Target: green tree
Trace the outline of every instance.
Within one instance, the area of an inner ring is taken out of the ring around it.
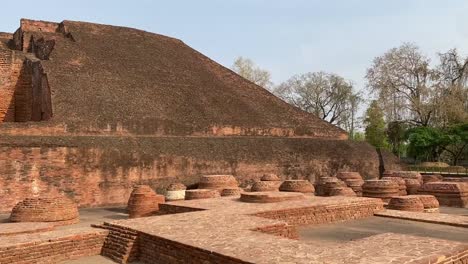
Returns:
[[[372,145],[378,148],[386,148],[388,145],[386,137],[384,115],[382,110],[379,106],[377,101],[373,100],[370,105],[366,112],[364,123],[366,125],[365,132],[366,141]]]
[[[463,123],[443,129],[430,127],[418,127],[410,129],[407,134],[409,143],[408,152],[414,158],[426,161],[440,161],[442,154],[447,154],[452,164],[457,165],[458,161],[463,155],[468,145],[468,123]]]
[[[388,123],[386,131],[386,134],[391,147],[392,152],[399,157],[403,154],[404,149],[405,133],[408,128],[407,124],[403,122],[395,121],[393,121]]]
[[[443,136],[443,132],[439,129],[431,127],[415,127],[407,131],[407,137],[409,142],[408,149],[408,155],[417,159],[425,161],[440,161],[440,156],[444,150],[441,146]]]
[[[449,127],[446,131],[442,136],[440,141],[440,145],[443,150],[448,153],[453,164],[453,165],[457,165],[458,161],[463,155],[465,150],[468,146],[468,123],[464,123]]]

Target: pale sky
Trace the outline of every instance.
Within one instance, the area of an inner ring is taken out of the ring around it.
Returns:
[[[188,0],[154,1],[144,0],[136,1],[100,0],[60,1],[52,0],[32,1],[24,0],[19,4],[13,1],[2,2],[2,14],[0,18],[0,31],[13,32],[18,26],[20,17],[53,21],[72,20],[93,22],[137,28],[178,38],[221,64],[230,67],[237,56],[242,56],[250,58],[261,67],[272,72],[273,81],[277,84],[296,74],[317,71],[326,71],[336,73],[354,82],[359,89],[365,85],[364,75],[373,58],[405,42],[411,42],[419,45],[425,54],[435,58],[435,53],[457,47],[463,54],[468,54],[468,0],[462,0],[312,0],[217,0]]]

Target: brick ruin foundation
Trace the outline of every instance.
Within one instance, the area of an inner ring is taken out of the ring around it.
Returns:
[[[382,151],[382,158],[370,144],[349,141],[344,131],[285,103],[268,92],[225,68],[176,39],[133,29],[79,22],[65,21],[58,23],[22,19],[17,32],[0,34],[0,200],[0,212],[8,212],[20,201],[29,197],[32,191],[64,194],[82,207],[126,204],[133,186],[144,184],[160,191],[170,184],[179,182],[187,186],[197,183],[203,174],[232,174],[244,188],[270,172],[284,179],[309,180],[313,182],[320,177],[332,175],[339,170],[357,171],[365,178],[377,177],[381,159],[388,170],[401,170],[397,157]]]
[[[104,223],[102,227],[110,232],[105,242],[102,254],[119,263],[128,263],[132,261],[140,261],[144,263],[273,263],[281,262],[302,263],[316,263],[313,261],[332,263],[386,263],[397,256],[401,263],[411,262],[416,259],[421,263],[465,263],[468,259],[468,246],[459,243],[447,244],[447,241],[386,233],[337,245],[320,246],[303,243],[298,238],[296,227],[304,225],[324,224],[354,219],[364,218],[383,211],[383,203],[379,199],[359,198],[316,197],[308,196],[305,200],[302,193],[274,192],[262,194],[279,197],[283,194],[303,196],[300,200],[243,203],[236,198],[219,198],[176,202],[161,205],[162,215],[132,220],[121,220],[110,223]],[[184,228],[188,218],[192,219],[189,229]],[[255,196],[262,193],[243,193]],[[401,241],[404,241],[406,250],[402,248]],[[372,247],[372,251],[363,249]],[[410,248],[412,252],[404,252]]]

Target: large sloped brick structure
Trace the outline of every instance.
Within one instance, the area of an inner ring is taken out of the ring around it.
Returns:
[[[196,183],[202,174],[233,174],[241,185],[260,178],[264,173],[274,173],[285,179],[308,179],[312,181],[319,177],[333,175],[339,170],[358,171],[364,178],[377,177],[379,170],[379,157],[374,148],[367,144],[348,141],[344,131],[288,104],[196,51],[177,39],[128,28],[67,21],[56,23],[22,19],[18,30],[14,34],[0,33],[0,201],[0,211],[10,211],[15,204],[34,193],[63,193],[83,207],[126,203],[133,186],[143,183],[159,190],[176,181],[188,185]],[[400,170],[399,166],[393,156],[383,153],[386,170]]]

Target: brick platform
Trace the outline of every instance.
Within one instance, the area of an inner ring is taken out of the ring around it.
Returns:
[[[48,223],[44,222],[40,223],[36,222],[25,222],[21,223],[0,223],[0,238],[5,236],[9,236],[21,234],[27,234],[40,232],[49,231],[53,230],[55,226],[53,223]]]
[[[438,224],[448,225],[453,226],[468,228],[468,216],[463,216],[451,214],[435,213],[429,213],[415,212],[392,210],[387,210],[385,211],[374,214],[377,216],[394,218],[408,220],[423,222]]]
[[[117,233],[123,229],[122,236],[112,235],[110,244],[119,244],[124,247],[118,247],[123,252],[134,252],[128,258],[146,263],[318,263],[466,263],[468,255],[468,245],[460,243],[442,240],[393,234],[383,234],[338,245],[317,246],[293,239],[298,237],[294,226],[308,224],[320,224],[366,217],[383,210],[383,202],[379,199],[351,197],[332,197],[328,198],[309,196],[305,200],[263,204],[239,202],[238,198],[222,198],[172,202],[161,207],[161,211],[179,212],[179,214],[156,216],[143,219],[121,220],[105,224]],[[115,255],[113,249],[105,248],[109,255]],[[133,240],[128,242],[129,233]]]
[[[0,240],[0,264],[15,264],[38,263],[58,263],[62,261],[100,254],[104,241],[109,232],[106,230],[91,228],[76,228],[72,229],[45,232],[33,234],[26,234],[3,237]]]

